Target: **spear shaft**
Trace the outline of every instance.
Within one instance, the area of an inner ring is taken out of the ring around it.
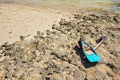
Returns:
[[[100,38],[102,39],[94,49],[95,51],[104,41],[105,39],[106,41],[106,35],[104,35]]]

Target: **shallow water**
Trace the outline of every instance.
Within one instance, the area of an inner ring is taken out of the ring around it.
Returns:
[[[33,4],[37,5],[41,5],[56,6],[56,5],[59,6],[57,5],[64,7],[62,6],[72,7],[74,9],[75,8],[79,9],[80,8],[101,8],[107,10],[115,11],[120,12],[120,0],[0,0],[0,2],[13,3],[23,3],[29,5]]]

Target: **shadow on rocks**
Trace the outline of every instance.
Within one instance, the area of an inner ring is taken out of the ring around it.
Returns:
[[[74,49],[76,52],[76,53],[80,58],[81,62],[85,68],[88,68],[96,66],[97,62],[93,63],[89,62],[88,60],[83,57],[86,55],[83,54],[82,49],[77,46],[75,46]]]

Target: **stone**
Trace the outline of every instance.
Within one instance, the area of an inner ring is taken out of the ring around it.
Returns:
[[[5,76],[7,71],[5,65],[1,65],[0,68],[0,80],[6,79],[4,78]]]
[[[58,23],[61,25],[66,25],[70,23],[64,19],[60,19],[62,20]]]
[[[6,58],[7,57],[4,56],[0,57],[0,62],[4,61]]]

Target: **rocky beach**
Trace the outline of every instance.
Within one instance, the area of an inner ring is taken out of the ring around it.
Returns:
[[[0,4],[0,37],[1,41],[0,50],[0,80],[119,80],[120,78],[120,14],[118,13],[103,12],[89,11],[82,11],[78,13],[71,14],[66,12],[61,12],[57,10],[53,10],[49,9],[44,10],[44,8],[40,9],[33,8],[29,7],[13,6],[4,4]],[[96,51],[101,58],[101,61],[98,63],[91,63],[86,60],[83,59],[83,57],[81,49],[78,43],[81,37],[82,38],[88,43],[94,47],[98,44],[97,41],[104,33],[107,37],[107,39]],[[10,38],[4,36],[8,36],[11,35],[11,38]],[[25,36],[30,34],[30,40],[29,38],[28,40],[29,36]]]

